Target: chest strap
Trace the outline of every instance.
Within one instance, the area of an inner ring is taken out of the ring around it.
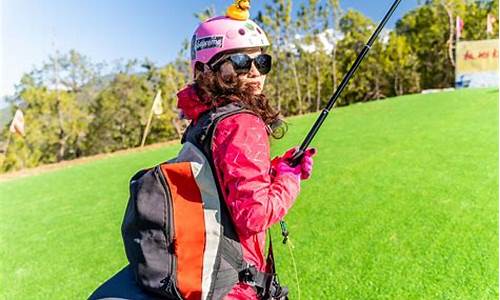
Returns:
[[[256,269],[255,266],[246,264],[241,272],[239,272],[239,280],[255,288],[260,299],[265,300],[288,300],[288,288],[280,285],[276,272],[272,241],[271,232],[272,231],[268,230],[269,240],[269,247],[266,262],[269,273],[267,272],[261,272]]]

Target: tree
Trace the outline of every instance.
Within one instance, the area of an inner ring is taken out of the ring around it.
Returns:
[[[270,86],[269,90],[274,90],[274,96],[279,112],[282,108],[282,73],[284,57],[282,57],[282,51],[285,45],[284,35],[286,28],[286,24],[289,19],[289,13],[291,9],[291,1],[287,0],[272,0],[270,4],[266,4],[264,8],[264,12],[259,11],[257,21],[266,33],[268,37],[272,42],[270,47],[274,59],[273,62],[273,70],[274,76],[270,76],[268,82]]]
[[[62,55],[58,53],[49,57],[49,61],[43,64],[42,68],[36,68],[31,72],[24,75],[16,89],[16,94],[10,101],[13,113],[17,107],[21,107],[24,112],[26,125],[26,135],[21,142],[17,141],[10,146],[4,162],[2,168],[7,170],[70,159],[84,155],[83,144],[88,132],[89,117],[88,108],[91,101],[94,89],[92,88],[99,80],[100,65],[92,63],[89,59],[72,49],[69,53]]]
[[[310,58],[313,59],[309,62],[312,64],[314,72],[314,80],[315,84],[314,88],[316,93],[315,97],[316,99],[315,111],[319,111],[322,97],[322,86],[323,82],[322,77],[326,58],[324,46],[320,35],[326,31],[328,24],[326,21],[328,13],[320,1],[314,0],[308,0],[308,6],[303,5],[299,11],[298,14],[301,21],[302,28],[306,34],[304,35],[303,42],[312,49]],[[309,76],[311,71],[309,70]]]
[[[399,35],[404,36],[415,54],[419,62],[418,72],[420,73],[421,85],[421,89],[438,88],[445,88],[453,85],[454,81],[454,70],[449,60],[449,50],[447,42],[449,38],[449,19],[447,14],[440,4],[433,3],[429,3],[419,7],[403,16],[396,24],[395,32]]]
[[[166,66],[155,71],[155,76],[158,80],[157,83],[153,89],[156,90],[161,89],[165,109],[162,115],[158,116],[151,129],[150,137],[149,141],[152,142],[172,139],[176,137],[181,138],[183,132],[187,125],[187,121],[179,119],[179,112],[177,108],[177,98],[176,94],[187,82],[185,76],[177,70],[175,64],[167,64]]]
[[[154,97],[154,93],[148,85],[146,76],[142,76],[129,71],[116,74],[108,86],[100,92],[91,108],[93,116],[93,120],[89,127],[92,134],[88,142],[87,147],[92,155],[93,154],[104,152],[111,152],[119,149],[123,149],[139,145],[141,140],[142,134],[146,124],[150,106],[148,105]],[[131,70],[138,62],[128,62],[124,70]]]
[[[473,2],[467,2],[465,9],[464,8],[465,13],[462,17],[464,21],[464,27],[462,35],[463,40],[482,40],[492,38],[498,38],[498,19],[493,24],[493,33],[490,35],[487,34],[486,29],[487,15],[489,14],[497,18],[499,13],[498,9],[499,1],[475,1]]]
[[[45,64],[42,71],[53,91],[53,102],[52,113],[57,116],[57,130],[58,140],[57,161],[70,158],[79,157],[82,153],[81,145],[84,143],[87,131],[87,127],[90,121],[88,110],[92,100],[93,92],[93,86],[98,82],[100,73],[101,65],[94,64],[87,58],[74,50],[70,50],[66,55],[59,55],[58,51],[54,56],[49,57],[49,62]]]
[[[343,94],[338,101],[340,105],[347,105],[355,102],[381,98],[385,97],[384,91],[385,79],[383,76],[383,67],[381,63],[382,45],[379,38],[372,46],[369,52],[348,85],[347,85]],[[342,40],[338,42],[339,64],[343,74],[347,73],[355,59],[364,47],[375,27],[372,21],[357,11],[349,10],[340,20],[339,27],[344,36]]]
[[[449,33],[447,42],[449,59],[452,66],[455,67],[454,50],[453,52],[454,46],[454,40],[456,40],[456,30],[455,23],[456,17],[464,14],[465,4],[463,0],[439,0],[439,4],[445,11],[448,17],[448,23]]]
[[[417,71],[418,65],[418,60],[416,56],[412,51],[410,46],[404,36],[400,36],[392,32],[384,51],[385,54],[384,59],[384,68],[387,78],[392,81],[393,91],[392,95],[401,95],[408,93],[416,92],[420,90],[419,79],[419,75]]]
[[[326,33],[326,37],[328,41],[332,46],[331,55],[331,67],[332,83],[334,88],[338,87],[337,76],[337,50],[337,40],[338,38],[337,33],[339,26],[340,19],[343,13],[340,7],[339,0],[328,0],[329,5],[327,7],[328,12],[327,17],[331,18],[330,22],[326,21],[327,24],[332,26],[328,26],[331,31]]]

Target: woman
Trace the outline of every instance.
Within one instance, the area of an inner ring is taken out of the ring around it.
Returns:
[[[229,103],[237,103],[253,113],[239,113],[228,117],[219,122],[214,132],[212,143],[212,155],[218,181],[242,246],[244,260],[263,272],[267,269],[264,256],[265,248],[266,230],[285,216],[297,197],[301,181],[310,177],[315,149],[309,149],[296,167],[291,167],[287,162],[296,149],[291,149],[281,157],[270,160],[269,136],[278,137],[282,136],[283,130],[278,112],[271,107],[263,91],[266,75],[271,70],[271,56],[263,52],[269,43],[262,29],[251,20],[239,20],[231,15],[227,17],[216,17],[203,22],[194,33],[191,49],[194,84],[188,86],[178,93],[179,102],[178,106],[185,118],[189,119],[196,123],[201,114],[214,107],[224,106]],[[238,283],[224,299],[257,299],[257,293],[253,287],[244,283]]]

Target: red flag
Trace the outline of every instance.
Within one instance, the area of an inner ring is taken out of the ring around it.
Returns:
[[[22,136],[24,136],[25,132],[24,131],[24,117],[22,111],[19,109],[18,109],[15,114],[10,126],[9,130],[13,133],[17,133],[21,135]]]
[[[456,36],[457,40],[460,39],[461,35],[464,25],[464,23],[462,19],[458,16],[456,18]]]
[[[493,25],[496,21],[495,17],[493,15],[489,14],[487,16],[487,27],[486,32],[489,34],[493,34]]]

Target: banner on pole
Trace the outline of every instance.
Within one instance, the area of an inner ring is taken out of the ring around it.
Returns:
[[[493,40],[465,41],[458,42],[456,49],[456,61],[455,84],[456,88],[469,87],[498,87],[499,71],[498,57],[499,53],[498,44],[498,39]]]
[[[456,16],[456,39],[459,40],[461,36],[462,31],[464,26],[464,23],[462,19],[458,16]]]
[[[158,90],[158,91],[154,99],[153,106],[153,108],[152,108],[155,115],[161,115],[163,112],[163,108],[162,104],[163,100],[161,96],[161,90]]]
[[[25,134],[24,127],[24,116],[21,110],[19,109],[17,109],[13,119],[10,125],[9,129],[11,133],[16,133],[22,136],[26,135]]]
[[[489,14],[487,14],[487,26],[486,30],[487,34],[492,34],[494,33],[493,29],[493,25],[496,21],[496,19],[493,15]]]

